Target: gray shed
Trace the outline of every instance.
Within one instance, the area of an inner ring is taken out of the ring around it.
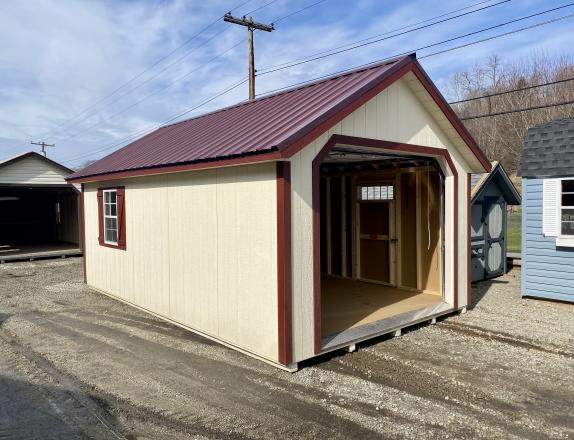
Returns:
[[[0,248],[0,263],[12,260],[31,259],[81,254],[81,215],[79,191],[75,186],[66,182],[65,177],[72,173],[72,170],[36,152],[27,152],[0,162]]]
[[[472,215],[471,242],[472,268],[472,282],[475,282],[500,276],[506,272],[506,259],[507,205],[521,205],[521,197],[505,170],[499,162],[493,162],[491,173],[473,174],[471,178]]]

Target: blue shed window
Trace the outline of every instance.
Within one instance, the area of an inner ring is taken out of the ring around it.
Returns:
[[[574,179],[570,179],[568,180],[562,180],[561,203],[561,231],[562,235],[574,235]]]

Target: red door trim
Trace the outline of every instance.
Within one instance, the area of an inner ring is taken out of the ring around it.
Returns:
[[[332,135],[313,160],[312,165],[312,197],[313,217],[312,221],[313,233],[313,303],[314,325],[314,348],[315,354],[319,354],[322,348],[321,313],[321,276],[320,241],[320,164],[336,144],[376,148],[401,152],[422,154],[434,157],[440,157],[444,158],[454,179],[454,220],[453,231],[455,239],[453,254],[454,262],[453,280],[454,284],[454,309],[458,308],[458,258],[459,254],[458,237],[459,233],[458,222],[459,203],[458,194],[459,174],[447,149],[424,146],[342,135]]]
[[[290,161],[278,161],[276,167],[277,197],[277,264],[278,272],[277,276],[278,284],[278,359],[281,364],[288,365],[292,363],[292,271],[291,210],[291,190]]]

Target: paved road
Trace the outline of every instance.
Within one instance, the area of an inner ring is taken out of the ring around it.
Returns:
[[[519,272],[513,272],[494,282],[482,283],[475,289],[476,307],[465,315],[455,316],[431,326],[422,326],[395,339],[384,338],[362,347],[356,353],[326,357],[291,375],[204,339],[89,290],[81,281],[81,259],[0,265],[0,438],[196,438],[231,438],[248,439],[271,438],[498,438],[505,439],[574,438],[574,419],[571,406],[574,399],[574,305],[518,298]]]

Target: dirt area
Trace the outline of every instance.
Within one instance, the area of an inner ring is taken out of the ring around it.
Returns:
[[[519,270],[493,281],[475,286],[475,307],[465,315],[453,316],[434,325],[420,326],[398,338],[381,338],[350,354],[337,353],[308,365],[291,375],[197,336],[92,291],[82,284],[81,259],[70,259],[0,265],[0,438],[95,438],[99,439],[190,438],[244,439],[283,438],[402,438],[513,439],[574,438],[574,305],[519,298]]]

